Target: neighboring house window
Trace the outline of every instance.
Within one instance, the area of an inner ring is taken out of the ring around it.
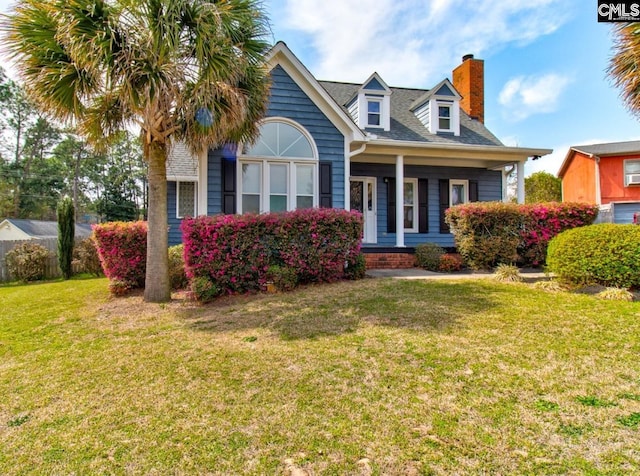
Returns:
[[[259,138],[256,144],[248,150],[239,158],[240,176],[238,180],[240,201],[239,212],[246,213],[277,212],[317,206],[318,202],[317,170],[318,166],[317,153],[309,135],[296,125],[281,119],[267,122],[262,125]]]
[[[438,130],[443,131],[452,131],[452,117],[451,113],[452,107],[451,105],[446,105],[438,104]]]
[[[418,232],[418,208],[417,203],[418,179],[405,179],[404,184],[404,191],[403,195],[404,199],[404,218],[403,216],[404,224],[404,230],[407,232]]]
[[[634,185],[640,185],[640,160],[624,160],[625,186]]]
[[[381,127],[381,117],[382,101],[375,99],[367,99],[367,110],[368,114],[367,118],[367,126],[377,127]]]
[[[450,180],[449,184],[450,186],[450,191],[449,195],[450,199],[450,206],[453,206],[469,202],[469,184],[468,180]]]
[[[177,218],[183,218],[187,216],[196,216],[197,212],[196,207],[196,182],[177,182],[177,207],[176,214]]]

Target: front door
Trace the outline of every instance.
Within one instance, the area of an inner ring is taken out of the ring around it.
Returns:
[[[358,211],[362,213],[364,222],[363,243],[377,243],[376,202],[376,182],[375,178],[369,177],[352,177],[350,183],[350,209]]]

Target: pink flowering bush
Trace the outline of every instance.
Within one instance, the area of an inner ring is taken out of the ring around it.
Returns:
[[[129,289],[144,287],[146,264],[147,230],[146,222],[139,221],[137,222],[113,222],[96,225],[93,227],[95,243],[104,273],[114,285],[111,290],[119,296]]]
[[[268,268],[272,265],[283,266],[295,269],[299,283],[336,281],[345,277],[345,263],[354,262],[360,251],[362,227],[362,218],[360,213],[334,209],[306,209],[286,213],[257,215],[224,215],[184,219],[182,226],[186,274],[189,278],[208,277],[227,293],[241,293],[261,290],[265,286]]]
[[[523,265],[541,266],[545,263],[547,246],[550,239],[566,229],[592,224],[597,215],[597,205],[566,203],[520,204],[496,202],[475,202],[453,207],[446,211],[446,219],[450,226],[459,252],[470,267],[477,269],[490,269],[499,264],[519,263]]]

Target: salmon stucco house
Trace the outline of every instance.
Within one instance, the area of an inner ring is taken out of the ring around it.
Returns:
[[[585,202],[600,205],[599,220],[617,223],[632,223],[635,215],[640,217],[640,141],[625,141],[627,142],[605,143],[570,147],[558,174],[562,181],[562,189],[563,201]]]
[[[180,144],[173,148],[168,165],[169,190],[170,244],[180,243],[180,220],[186,216],[226,213],[267,213],[309,207],[330,207],[360,210],[364,216],[363,247],[370,265],[375,265],[375,258],[398,265],[412,263],[410,254],[419,243],[434,242],[448,248],[455,245],[444,218],[444,211],[450,206],[471,201],[497,201],[506,199],[507,171],[518,170],[518,201],[524,201],[524,164],[530,158],[548,154],[552,150],[504,146],[484,125],[484,62],[468,54],[452,73],[452,80],[444,79],[431,89],[390,87],[377,72],[358,84],[317,80],[283,42],[278,42],[267,57],[271,78],[271,88],[267,115],[261,123],[260,137],[254,145],[234,145],[207,151],[194,158]]]

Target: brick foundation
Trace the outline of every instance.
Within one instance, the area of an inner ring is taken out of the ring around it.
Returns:
[[[415,266],[415,256],[410,253],[365,253],[366,267],[368,269],[392,269],[411,268]]]

